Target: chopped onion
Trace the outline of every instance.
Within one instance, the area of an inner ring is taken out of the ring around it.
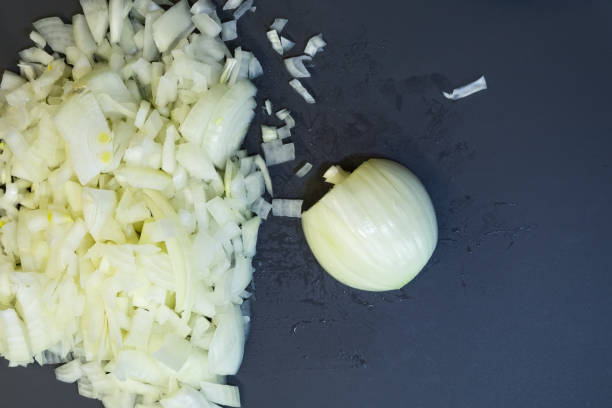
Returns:
[[[485,77],[481,76],[480,78],[473,82],[469,84],[459,88],[454,89],[451,93],[442,92],[447,99],[456,100],[464,98],[473,94],[487,89],[487,85]]]
[[[293,143],[283,144],[281,140],[273,140],[273,141],[261,144],[262,149],[266,158],[266,165],[271,166],[276,165],[291,161],[295,159],[295,148]]]
[[[259,61],[256,57],[252,55],[250,61],[249,60],[248,72],[249,78],[252,79],[256,78],[262,75],[263,75],[263,69]]]
[[[313,167],[311,163],[307,162],[296,172],[296,176],[300,178],[302,178],[306,176],[312,169]]]
[[[274,199],[272,202],[273,207],[272,212],[274,216],[282,217],[286,217],[299,218],[302,216],[302,208],[303,200]]]
[[[32,31],[29,36],[30,39],[34,42],[37,47],[41,48],[45,48],[46,46],[46,42],[44,38],[36,31]]]
[[[77,383],[79,395],[100,400],[107,407],[150,407],[211,408],[216,402],[239,407],[238,388],[226,385],[224,375],[234,375],[241,365],[249,322],[248,301],[261,220],[268,216],[273,206],[261,198],[267,190],[272,196],[272,181],[264,158],[239,150],[254,116],[256,87],[248,80],[264,73],[254,54],[237,47],[232,53],[217,35],[224,33],[213,2],[201,0],[189,8],[187,0],[80,0],[84,15],[73,16],[71,26],[54,17],[37,21],[30,36],[37,46],[19,52],[21,76],[6,70],[1,79],[0,137],[5,145],[0,156],[0,179],[4,186],[1,196],[0,244],[6,259],[0,270],[0,349],[10,366],[63,363],[55,372],[58,381]],[[296,154],[293,144],[271,153],[278,162]],[[237,2],[236,20],[252,7],[253,1]],[[265,139],[276,138],[276,128],[263,129]],[[195,25],[202,32],[190,35]],[[47,43],[54,52],[42,50]]]
[[[270,43],[271,43],[272,47],[279,55],[283,55],[284,51],[278,32],[274,30],[271,30],[267,32],[267,36]]]
[[[273,109],[272,104],[270,100],[265,100],[264,104],[265,106],[265,110],[266,112],[269,116],[273,114],[272,113]]]
[[[290,137],[291,137],[291,128],[287,125],[284,126],[277,129],[278,138],[282,140],[283,139]]]
[[[123,28],[124,23],[126,18],[131,10],[132,4],[131,0],[109,0],[109,17],[110,39],[109,37],[111,43],[118,43],[120,39]]]
[[[276,128],[268,126],[263,126],[262,124],[261,128],[262,134],[262,138],[263,142],[270,142],[274,140],[278,139],[278,136]]]
[[[304,53],[312,57],[314,57],[317,53],[322,51],[327,44],[323,39],[322,33],[317,35],[310,38],[305,48]]]
[[[227,0],[223,7],[223,10],[230,10],[235,9],[240,6],[240,4],[244,1],[242,0]]]
[[[92,57],[97,48],[96,43],[92,35],[86,20],[82,14],[76,14],[72,20],[74,41],[76,45],[87,57]]]
[[[426,264],[435,249],[437,241],[437,224],[434,210],[427,192],[415,175],[399,164],[384,159],[373,159],[364,163],[350,175],[338,167],[325,173],[326,180],[334,184],[333,189],[303,215],[302,224],[307,241],[315,256],[324,269],[341,282],[355,288],[373,291],[397,290],[412,280]]]
[[[283,18],[275,18],[274,22],[271,24],[270,29],[276,31],[277,33],[281,33],[284,29],[286,25],[288,22],[288,20]]]
[[[276,112],[276,115],[279,120],[284,121],[286,118],[290,116],[290,112],[288,109],[284,108]]]
[[[74,45],[72,29],[69,25],[64,24],[60,18],[56,17],[47,17],[39,20],[33,23],[35,28],[45,40],[48,45],[55,51],[65,54],[67,48]]]
[[[237,38],[238,37],[237,32],[237,21],[235,20],[231,20],[222,24],[222,40],[225,41],[231,41]]]
[[[281,45],[284,53],[288,52],[289,51],[295,46],[295,42],[292,41],[283,36],[281,36]]]
[[[158,50],[163,53],[170,49],[179,39],[187,35],[192,31],[194,27],[192,23],[190,9],[187,0],[180,0],[168,10],[153,23],[153,37]]]
[[[251,210],[256,214],[262,219],[266,220],[272,209],[272,204],[269,203],[264,199],[260,197],[253,204],[252,203]]]
[[[101,44],[106,34],[109,27],[109,12],[107,0],[80,0],[81,6],[90,30],[96,43]]]
[[[289,82],[290,85],[308,104],[312,104],[316,103],[315,99],[314,98],[310,93],[302,84],[298,79],[293,79],[293,80]]]
[[[195,2],[191,8],[191,12],[194,14],[205,14],[216,13],[216,7],[212,0],[197,0],[199,1]]]
[[[221,25],[207,14],[203,13],[193,15],[192,20],[196,28],[202,33],[210,37],[215,37],[220,34],[222,29]]]
[[[229,385],[218,384],[214,383],[202,382],[200,385],[204,394],[209,401],[226,406],[233,407],[240,407],[240,395],[238,387]]]
[[[313,59],[309,56],[304,55],[302,56],[294,57],[290,58],[286,58],[284,61],[287,69],[291,76],[295,78],[307,78],[311,76],[304,64],[305,61],[310,61]]]
[[[254,0],[246,0],[238,7],[234,13],[234,19],[238,20],[239,19],[248,11],[253,7]]]

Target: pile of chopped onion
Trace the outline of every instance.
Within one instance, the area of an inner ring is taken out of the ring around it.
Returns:
[[[58,380],[77,384],[80,395],[101,400],[105,407],[213,407],[217,405],[240,406],[239,389],[226,383],[225,376],[236,374],[241,364],[249,318],[242,311],[254,270],[252,266],[260,223],[273,211],[281,215],[300,215],[295,202],[267,202],[262,196],[273,189],[264,159],[239,150],[254,114],[256,87],[248,80],[263,72],[253,54],[237,48],[232,55],[220,37],[235,39],[235,23],[221,23],[211,0],[200,0],[190,8],[186,0],[165,9],[152,0],[80,0],[84,13],[74,16],[71,26],[55,16],[37,21],[30,36],[36,45],[20,53],[20,75],[5,71],[0,86],[0,183],[4,186],[0,196],[0,352],[14,366],[64,363],[55,370]],[[265,159],[277,164],[292,157],[295,151],[273,140]],[[236,20],[252,7],[252,2],[231,1]]]

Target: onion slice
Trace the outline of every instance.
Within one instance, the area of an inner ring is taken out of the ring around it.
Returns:
[[[313,166],[311,163],[307,162],[296,172],[296,176],[300,178],[302,178],[304,177],[312,170]]]
[[[323,51],[324,47],[328,44],[324,40],[322,34],[317,35],[310,38],[305,48],[304,53],[313,57],[319,52]]]
[[[315,104],[316,102],[315,98],[312,95],[302,84],[298,79],[293,79],[293,80],[289,82],[290,86],[309,104]]]
[[[281,217],[301,218],[303,201],[304,200],[273,199],[272,203],[273,209],[272,211],[274,216]]]
[[[311,75],[307,69],[304,64],[305,61],[308,62],[312,60],[312,57],[304,55],[296,57],[288,58],[287,57],[284,61],[287,69],[291,76],[295,78],[309,78]]]
[[[481,76],[480,78],[473,82],[462,87],[454,89],[451,93],[442,92],[447,99],[456,100],[464,98],[473,94],[487,89],[487,83],[485,77]]]
[[[284,29],[287,23],[288,23],[288,19],[282,18],[275,18],[274,22],[271,24],[270,29],[276,31],[277,33],[281,33]]]
[[[271,43],[272,47],[279,55],[283,55],[284,51],[278,32],[275,30],[271,30],[267,32],[267,36],[270,43]]]

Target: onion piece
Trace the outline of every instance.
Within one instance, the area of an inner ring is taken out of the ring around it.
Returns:
[[[305,48],[304,53],[313,57],[319,52],[323,51],[327,44],[324,40],[322,34],[319,34],[309,39]]]
[[[202,33],[210,37],[216,37],[221,33],[222,29],[221,25],[207,14],[203,13],[193,15],[192,20],[196,28]]]
[[[95,41],[98,45],[101,44],[109,28],[109,12],[107,0],[79,0],[92,35]]]
[[[190,8],[187,0],[180,0],[168,10],[153,23],[153,37],[158,50],[163,53],[170,49],[181,38],[189,34],[194,28],[191,18]]]
[[[237,24],[236,20],[230,20],[230,21],[222,23],[222,40],[226,42],[231,41],[237,38],[238,37],[237,32]]]
[[[123,28],[123,26],[125,19],[128,15],[132,7],[132,0],[109,0],[109,24],[110,34],[109,39],[111,44],[115,44],[119,42]]]
[[[312,169],[313,167],[311,163],[307,162],[296,172],[296,176],[300,178],[302,178],[306,176]]]
[[[301,218],[303,201],[304,200],[273,199],[272,204],[273,208],[272,211],[273,215],[278,217],[282,217]]]
[[[64,24],[60,18],[56,17],[47,17],[39,20],[33,23],[35,28],[45,40],[50,47],[55,51],[65,54],[67,48],[74,45],[72,29],[69,25]]]
[[[481,76],[480,78],[473,82],[462,87],[454,89],[451,93],[442,92],[447,99],[456,100],[464,98],[473,94],[487,89],[487,83],[485,77]]]
[[[54,58],[42,49],[37,47],[30,47],[32,48],[25,49],[18,53],[20,57],[23,61],[38,63],[44,65],[48,65],[52,62]]]
[[[67,383],[73,383],[78,381],[83,375],[81,367],[82,363],[78,360],[73,360],[55,369],[55,373],[57,380]]]
[[[283,49],[284,54],[285,53],[291,50],[295,46],[295,42],[292,41],[283,36],[281,36],[281,45]]]
[[[276,140],[271,142],[263,143],[262,146],[266,159],[266,164],[269,166],[277,165],[280,164],[295,160],[295,147],[293,143],[286,144],[282,144],[281,140]]]
[[[240,19],[246,12],[250,10],[253,6],[254,1],[252,0],[246,0],[237,8],[233,15],[236,20]]]
[[[147,15],[152,12],[160,11],[163,9],[159,5],[152,0],[134,0],[133,8],[132,9],[143,21]]]
[[[41,49],[46,47],[46,42],[44,38],[36,31],[32,31],[29,36],[30,40],[34,42],[37,47],[41,48]]]
[[[233,407],[240,407],[240,395],[238,387],[235,386],[218,384],[206,382],[201,382],[200,385],[203,393],[209,401],[226,406]]]
[[[284,51],[278,32],[274,30],[271,30],[266,33],[268,39],[271,44],[273,49],[280,55],[283,55]]]
[[[270,142],[274,140],[278,139],[277,129],[273,127],[263,125],[261,126],[262,138],[263,142]]]
[[[284,61],[287,69],[291,76],[295,78],[309,78],[311,75],[307,69],[304,65],[304,61],[310,62],[313,59],[309,56],[303,55],[298,57],[286,58]]]
[[[274,22],[271,24],[270,29],[276,31],[277,33],[281,33],[284,29],[286,25],[288,22],[288,20],[284,18],[275,18]]]
[[[272,209],[272,204],[269,203],[264,199],[260,197],[251,205],[251,210],[256,214],[262,219],[266,220],[268,217]]]
[[[211,1],[213,0],[198,0],[198,1],[194,3],[190,10],[192,14],[199,14],[206,13],[204,14],[216,13],[216,5]]]
[[[272,104],[270,100],[265,100],[264,105],[265,110],[268,115],[271,116],[272,114],[273,109]]]
[[[276,112],[276,116],[279,120],[283,121],[289,116],[291,112],[288,109],[284,108]]]
[[[270,195],[271,196],[273,196],[273,187],[271,178],[266,164],[262,157],[260,155],[256,155],[254,161],[255,165],[257,166],[262,173],[264,177],[264,178],[266,189]]]
[[[291,137],[291,128],[287,125],[284,126],[277,129],[278,138],[282,140],[283,139],[290,137]]]
[[[248,71],[248,75],[250,79],[254,79],[264,74],[263,69],[258,59],[253,55],[252,55],[250,60],[249,62]]]
[[[315,98],[310,94],[310,93],[302,84],[298,79],[294,79],[289,82],[289,83],[292,88],[309,104],[315,104],[316,102]]]
[[[230,10],[235,9],[240,6],[240,4],[244,1],[242,0],[227,0],[223,7],[223,10]]]
[[[76,14],[72,20],[74,41],[76,45],[87,57],[92,57],[97,48],[97,45],[92,35],[85,17],[81,14]]]

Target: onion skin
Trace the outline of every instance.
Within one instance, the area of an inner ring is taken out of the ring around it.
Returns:
[[[438,237],[437,221],[431,200],[424,187],[415,175],[404,167],[392,161],[383,159],[370,159],[351,174],[340,178],[339,183],[317,203],[302,215],[302,224],[306,239],[318,262],[328,273],[341,282],[353,288],[369,291],[385,291],[399,289],[411,281],[423,269],[436,248]]]

